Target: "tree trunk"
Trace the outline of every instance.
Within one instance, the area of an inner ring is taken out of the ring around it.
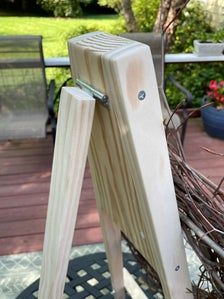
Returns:
[[[156,19],[154,26],[153,31],[157,33],[161,33],[163,27],[167,19],[169,12],[170,7],[171,5],[171,1],[173,0],[165,0],[163,1],[161,0],[159,8]]]
[[[162,1],[161,1],[154,27],[153,31],[157,33],[160,33],[166,29],[166,32],[167,42],[166,46],[167,50],[170,46],[178,23],[178,17],[179,19],[181,14],[179,14],[180,11],[185,5],[188,1],[186,0],[164,0]]]
[[[122,0],[121,4],[122,6],[122,12],[124,16],[126,22],[127,28],[129,32],[137,32],[138,30],[137,22],[136,21],[132,8],[131,4],[131,0]]]

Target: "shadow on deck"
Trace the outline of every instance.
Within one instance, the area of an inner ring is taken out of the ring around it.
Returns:
[[[53,149],[51,137],[44,140],[39,140],[3,142],[0,143],[0,243],[0,255],[5,255],[9,254],[42,250],[43,239],[49,189],[51,170]],[[206,150],[203,147],[216,152],[224,154],[224,141],[217,140],[209,137],[203,130],[200,119],[190,120],[185,143],[185,149],[188,160],[191,165],[215,182],[218,183],[224,175],[224,156],[211,154]],[[89,168],[86,168],[78,214],[74,239],[73,244],[77,245],[97,243],[102,241],[101,233]]]

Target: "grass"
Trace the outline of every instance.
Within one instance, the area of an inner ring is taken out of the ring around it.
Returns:
[[[115,30],[121,31],[121,22],[117,16],[109,16],[105,15],[101,16],[91,16],[91,18],[64,19],[62,18],[36,17],[0,17],[0,35],[15,35],[26,34],[43,35],[43,41],[44,57],[68,56],[67,45],[67,40],[69,37],[77,35],[76,33],[84,33],[85,29],[90,32],[91,28],[112,32],[110,31]]]
[[[67,44],[67,40],[72,37],[91,31],[101,30],[106,32],[110,32],[115,34],[124,31],[122,22],[117,15],[100,15],[88,17],[73,19],[42,17],[4,17],[6,16],[0,17],[0,35],[25,35],[29,34],[34,35],[43,35],[43,43],[44,57],[55,57],[68,56]],[[70,76],[70,71],[66,69],[47,68],[46,72],[48,80],[52,78],[56,79],[56,84],[58,88],[66,78]]]

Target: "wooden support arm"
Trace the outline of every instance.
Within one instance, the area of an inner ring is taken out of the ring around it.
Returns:
[[[61,94],[56,138],[51,181],[44,243],[43,256],[39,292],[38,299],[62,299],[67,270],[74,231],[84,172],[85,168],[94,112],[95,100],[91,97],[77,88],[64,87]]]

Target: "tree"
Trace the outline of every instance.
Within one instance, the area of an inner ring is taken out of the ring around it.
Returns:
[[[190,0],[132,0],[98,0],[99,4],[114,8],[124,17],[128,31],[132,32],[137,30],[152,31],[159,33],[169,25],[167,29],[167,42],[168,48],[172,41],[178,21],[180,17],[180,13],[182,9]]]
[[[121,4],[121,0],[98,0],[98,4],[101,6],[105,6],[113,9],[118,13],[120,13],[121,9],[122,9]]]
[[[131,0],[98,0],[98,4],[101,6],[106,6],[115,10],[116,12],[124,17],[127,29],[130,32],[134,32],[138,31],[138,27],[135,15],[133,11],[132,2]]]
[[[154,32],[159,33],[164,30],[166,31],[167,41],[167,49],[171,45],[173,36],[174,36],[176,28],[178,24],[178,20],[180,17],[182,9],[184,8],[189,1],[190,0],[161,0],[155,23],[153,30]]]
[[[41,6],[43,9],[54,14],[54,16],[59,17],[72,17],[81,15],[82,12],[79,1],[77,0],[37,0],[37,1]]]
[[[136,32],[138,31],[138,27],[134,13],[132,9],[131,0],[123,0],[121,1],[122,13],[123,14],[126,24],[127,28],[129,32]]]

